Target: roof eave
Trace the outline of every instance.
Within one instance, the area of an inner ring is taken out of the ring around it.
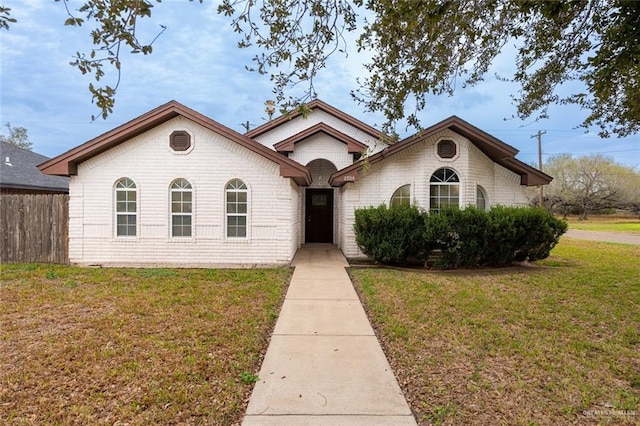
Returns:
[[[514,158],[509,158],[504,161],[509,164],[502,165],[515,173],[521,175],[521,185],[530,186],[549,185],[554,178],[545,173]]]
[[[311,184],[310,174],[307,168],[251,139],[232,130],[197,112],[175,101],[171,101],[155,109],[114,129],[38,166],[43,173],[52,175],[69,176],[77,174],[77,164],[103,152],[152,128],[178,116],[182,116],[237,143],[255,153],[279,165],[281,176],[294,178],[298,184]]]
[[[77,174],[77,164],[97,155],[126,140],[134,137],[160,124],[176,117],[180,115],[179,107],[184,107],[175,101],[171,101],[146,113],[134,119],[83,144],[45,162],[39,165],[38,169],[45,174],[63,176],[69,176]]]
[[[28,185],[11,183],[7,183],[3,182],[1,186],[2,188],[11,189],[15,189],[30,190],[48,192],[57,192],[68,193],[70,188],[66,187],[54,187],[48,186]]]
[[[514,158],[518,150],[470,124],[456,116],[452,116],[444,120],[377,153],[366,159],[361,160],[347,167],[332,174],[329,180],[330,185],[338,187],[348,183],[357,181],[361,170],[366,162],[371,165],[423,141],[428,138],[444,130],[449,129],[468,139],[493,161],[521,176],[521,185],[533,186],[549,184],[553,178],[538,170]]]

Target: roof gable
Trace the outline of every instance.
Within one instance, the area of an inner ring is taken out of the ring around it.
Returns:
[[[1,156],[0,160],[0,187],[7,188],[24,189],[41,191],[62,192],[68,192],[68,179],[56,176],[49,176],[42,173],[36,166],[50,158],[16,146],[12,144],[2,141],[0,145]]]
[[[456,116],[452,116],[444,120],[373,155],[366,159],[361,160],[350,166],[336,172],[330,177],[329,182],[332,186],[341,186],[347,183],[357,180],[358,172],[362,170],[366,162],[371,165],[379,162],[423,141],[432,136],[444,130],[448,129],[468,139],[489,158],[496,163],[521,176],[521,184],[529,186],[550,184],[552,177],[514,158],[518,150]]]
[[[379,131],[371,126],[337,109],[318,99],[314,99],[305,106],[312,111],[317,109],[323,111],[332,116],[345,122],[359,130],[377,139],[382,139],[384,135]],[[250,138],[255,138],[279,126],[284,123],[302,115],[299,111],[292,111],[255,128],[244,135]]]
[[[260,144],[246,136],[242,135],[191,109],[175,101],[170,101],[114,129],[52,159],[45,162],[38,167],[44,174],[68,176],[77,174],[77,165],[128,140],[176,117],[182,116],[276,163],[280,166],[280,176],[291,178],[300,185],[308,185],[311,181],[309,170],[304,166]]]
[[[347,145],[347,153],[361,153],[367,150],[368,146],[349,136],[331,127],[324,123],[319,123],[302,131],[274,145],[274,149],[279,152],[294,152],[296,144],[318,133],[324,133]]]

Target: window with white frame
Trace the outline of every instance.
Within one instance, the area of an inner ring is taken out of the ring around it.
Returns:
[[[115,207],[116,229],[116,236],[121,237],[129,237],[137,235],[137,191],[135,183],[129,178],[122,178],[117,181],[115,185]]]
[[[479,185],[477,187],[476,206],[479,210],[486,211],[487,209],[486,197],[484,189]]]
[[[410,205],[410,185],[408,184],[398,188],[394,193],[391,198],[390,203],[391,206],[402,205]]]
[[[248,209],[248,189],[245,183],[239,179],[234,179],[227,184],[225,189],[226,195],[226,234],[228,238],[247,238]]]
[[[193,200],[192,196],[193,192],[191,184],[183,178],[179,178],[172,182],[170,189],[171,233],[171,237],[192,237],[193,210]]]
[[[441,168],[434,172],[430,179],[430,205],[429,210],[433,213],[437,213],[444,209],[454,206],[459,207],[460,199],[460,183],[458,175],[452,169],[446,168]]]

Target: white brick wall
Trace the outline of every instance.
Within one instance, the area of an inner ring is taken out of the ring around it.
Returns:
[[[182,117],[178,117],[126,142],[79,165],[77,174],[70,181],[70,261],[74,263],[109,265],[171,265],[192,266],[288,264],[304,240],[304,190],[289,179],[280,177],[277,164]],[[334,239],[348,258],[364,257],[356,245],[353,233],[354,212],[356,208],[388,203],[395,189],[410,183],[412,200],[426,210],[429,206],[429,178],[439,167],[449,167],[457,172],[461,181],[461,207],[476,203],[476,185],[481,185],[486,192],[488,204],[518,205],[526,203],[526,193],[518,175],[494,163],[466,139],[446,129],[423,142],[375,164],[354,183],[349,183],[334,192]],[[236,240],[225,238],[225,185],[233,178],[242,179],[250,189],[248,239]],[[186,178],[193,185],[193,237],[183,239],[170,237],[169,186],[177,178]],[[121,177],[129,177],[136,183],[138,194],[138,236],[131,238],[115,237],[114,184]],[[317,134],[297,144],[291,159],[305,165],[316,159],[327,159],[340,170],[353,162],[346,145],[324,134]],[[269,146],[321,121],[365,143],[374,143],[368,135],[321,111],[314,111],[307,119],[297,118],[260,137],[261,142]],[[192,136],[193,148],[187,153],[175,153],[169,148],[168,139],[173,130],[187,130]],[[443,160],[436,155],[436,143],[443,138],[455,140],[458,153],[454,159]],[[335,169],[326,167],[319,171],[324,176]]]
[[[295,145],[295,150],[288,157],[301,164],[307,165],[312,161],[318,159],[324,159],[329,161],[339,170],[352,164],[353,162],[353,155],[348,153],[347,145],[337,140],[330,136],[323,133],[318,133]]]
[[[367,174],[359,175],[357,182],[347,184],[340,190],[342,203],[339,216],[339,245],[346,256],[350,258],[359,258],[364,256],[356,245],[353,230],[355,208],[374,206],[384,203],[388,205],[395,190],[403,185],[411,184],[411,197],[416,204],[424,209],[429,209],[429,180],[434,171],[442,167],[447,167],[456,171],[460,179],[461,208],[476,204],[476,184],[482,185],[488,196],[489,204],[518,205],[526,201],[525,187],[520,185],[520,176],[494,163],[465,138],[447,129],[425,141],[371,166]],[[452,159],[441,159],[437,156],[436,143],[442,138],[455,140],[457,147],[457,155]]]
[[[289,179],[280,177],[278,165],[182,117],[178,117],[126,142],[79,165],[77,176],[72,177],[70,184],[70,262],[85,264],[147,264],[195,266],[218,265],[286,264],[291,260],[299,243],[299,213],[300,191]],[[245,240],[225,239],[225,185],[233,178],[242,179],[249,188],[249,238]],[[170,238],[169,186],[175,178],[186,178],[193,185],[193,238]],[[123,177],[129,177],[136,183],[138,194],[138,236],[133,238],[115,237],[114,182]],[[186,130],[192,134],[193,149],[187,154],[176,154],[169,148],[168,139],[172,130]]]

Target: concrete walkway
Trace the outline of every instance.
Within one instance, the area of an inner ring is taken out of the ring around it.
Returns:
[[[247,412],[242,424],[246,426],[259,425],[417,425],[394,376],[345,269],[348,264],[342,254],[334,245],[304,245],[292,261],[295,270],[256,384],[249,402]]]
[[[640,245],[640,235],[629,233],[623,233],[600,231],[578,230],[569,229],[563,236],[571,238],[595,241]]]

